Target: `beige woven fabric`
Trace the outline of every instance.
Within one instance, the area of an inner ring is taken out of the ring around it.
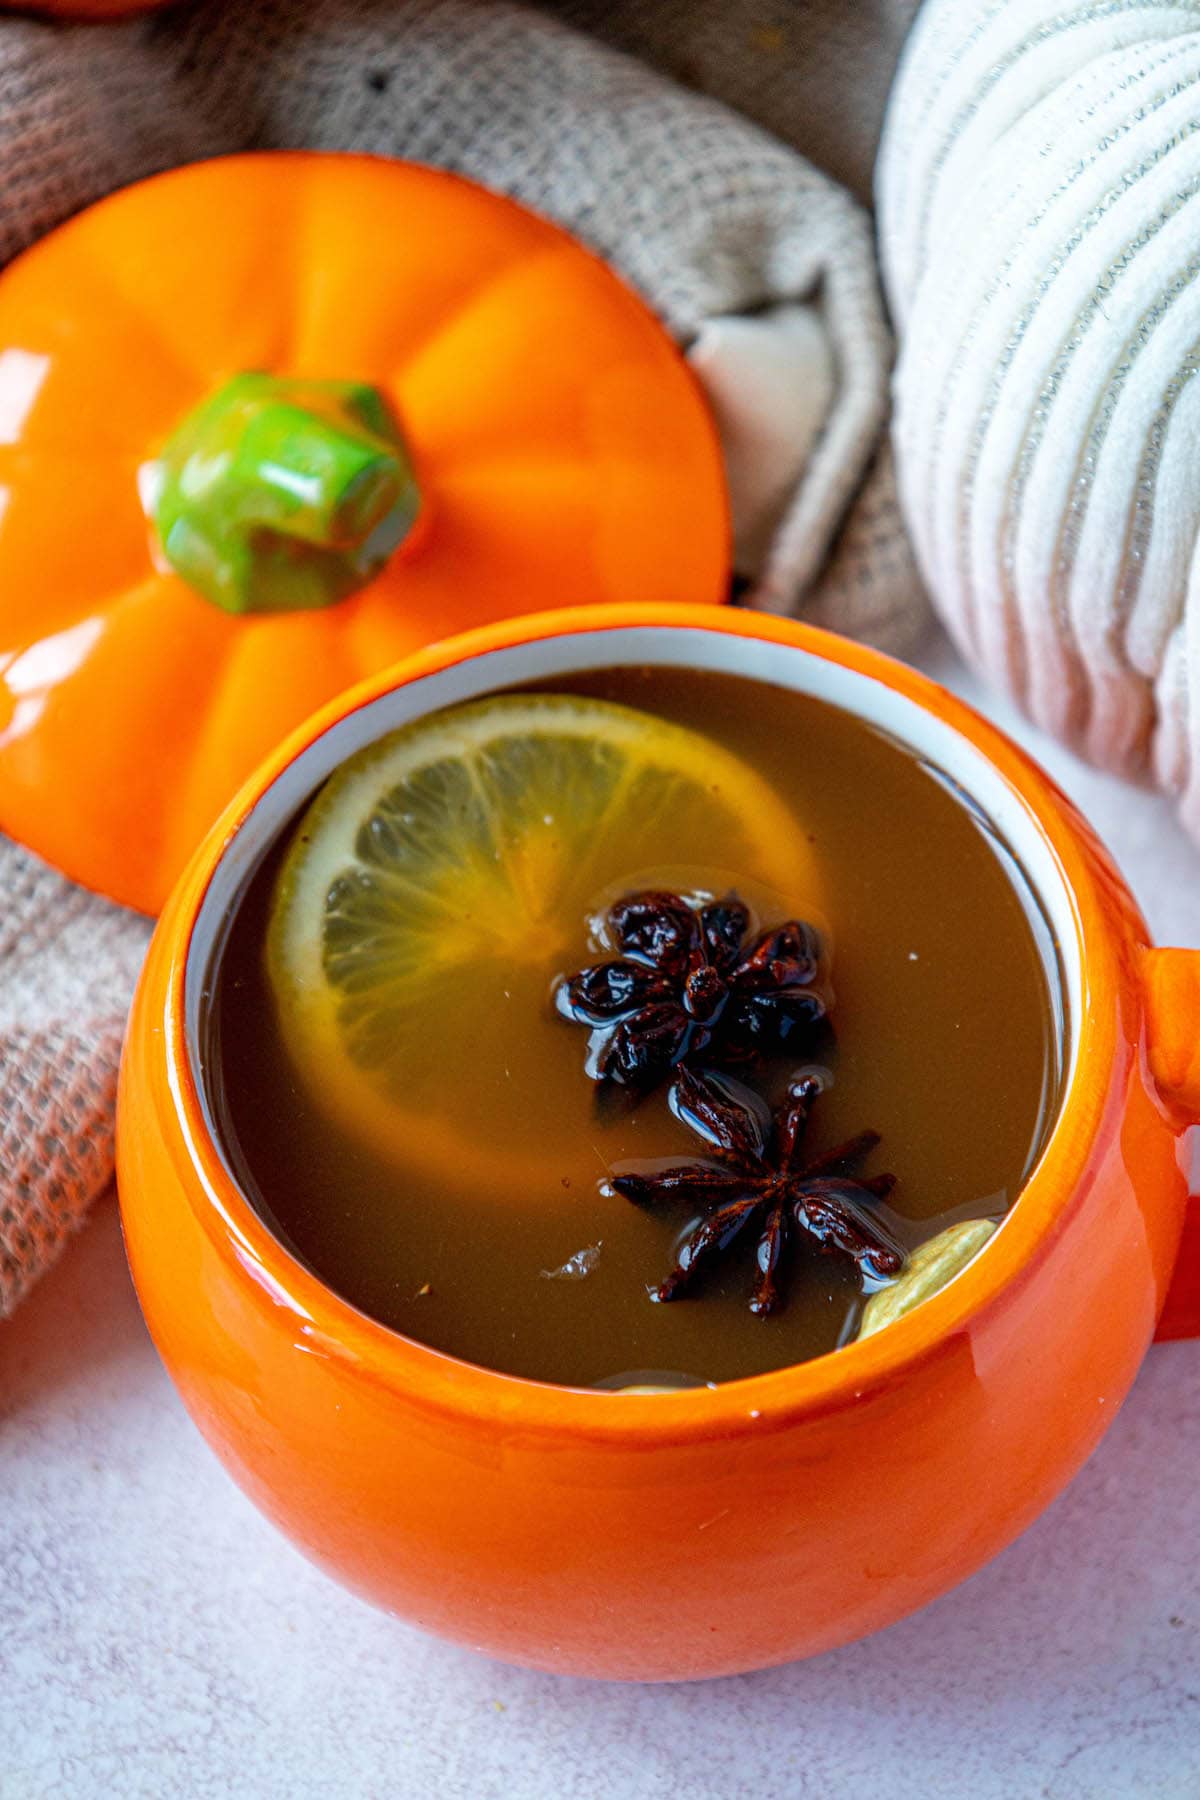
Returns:
[[[877,143],[895,66],[919,0],[538,0],[539,5],[664,71],[682,85],[715,96],[799,151],[860,199],[870,199]]]
[[[174,163],[246,148],[307,146],[413,157],[471,174],[555,217],[611,259],[653,304],[685,347],[705,340],[704,378],[724,387],[726,428],[747,497],[741,542],[754,546],[751,600],[777,611],[797,610],[897,649],[923,627],[926,609],[896,512],[890,457],[880,454],[890,355],[867,216],[845,192],[800,157],[732,112],[533,10],[479,0],[210,0],[123,25],[72,29],[14,19],[0,24],[0,260],[111,189]],[[0,944],[0,1314],[11,1309],[50,1260],[111,1173],[112,1098],[120,1028],[147,933],[144,922],[76,891],[0,840],[0,887],[7,915]],[[812,347],[811,379],[772,380],[792,345]],[[736,400],[754,390],[762,396],[749,411]]]
[[[126,1009],[148,936],[147,922],[75,887],[11,843],[0,841],[0,1166],[0,1314],[10,1310],[33,1280],[53,1261],[111,1175],[114,1100],[120,1043]]]

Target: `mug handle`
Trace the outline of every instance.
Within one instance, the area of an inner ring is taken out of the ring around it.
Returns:
[[[1142,954],[1148,1025],[1148,1059],[1150,1071],[1164,1100],[1185,1124],[1200,1125],[1200,950],[1149,947]],[[1186,1215],[1178,1258],[1156,1334],[1156,1341],[1200,1337],[1200,1195],[1194,1194]]]

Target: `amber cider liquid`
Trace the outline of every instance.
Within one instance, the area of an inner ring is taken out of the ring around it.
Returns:
[[[267,915],[286,836],[265,855],[232,916],[208,997],[203,1082],[229,1166],[270,1227],[301,1261],[362,1312],[442,1353],[518,1377],[586,1387],[645,1381],[722,1382],[821,1356],[854,1337],[863,1303],[855,1268],[837,1256],[797,1255],[783,1308],[765,1320],[748,1311],[754,1245],[749,1239],[685,1299],[655,1305],[646,1290],[666,1275],[689,1219],[641,1208],[605,1189],[605,1174],[629,1158],[691,1158],[705,1149],[671,1114],[661,1091],[636,1106],[601,1107],[584,1069],[585,1032],[556,1015],[549,998],[555,975],[597,959],[584,917],[566,922],[549,967],[517,970],[504,988],[504,1017],[483,1019],[471,1056],[439,1052],[439,1019],[428,1020],[430,1096],[468,1143],[460,1168],[388,1156],[329,1118],[295,1073],[279,1033],[263,956]],[[866,1170],[899,1177],[889,1202],[909,1249],[961,1218],[1001,1218],[1018,1196],[1054,1119],[1064,1055],[1060,987],[1052,938],[1019,866],[945,776],[876,728],[818,699],[711,672],[626,668],[555,681],[554,690],[597,696],[654,712],[714,737],[751,764],[791,803],[821,861],[832,950],[833,1031],[810,1055],[826,1085],[809,1134],[814,1153],[869,1127],[882,1134]],[[712,868],[714,889],[737,883],[717,844],[662,844],[662,873]],[[656,873],[613,866],[602,886],[607,893]]]

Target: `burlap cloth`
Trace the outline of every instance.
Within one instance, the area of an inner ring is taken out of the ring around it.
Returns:
[[[415,158],[470,173],[560,221],[611,259],[658,310],[708,384],[727,447],[741,561],[752,603],[810,618],[899,649],[923,627],[926,611],[898,516],[884,430],[890,355],[867,214],[802,156],[715,101],[531,9],[463,0],[215,0],[118,26],[67,28],[15,19],[0,24],[0,261],[105,192],[173,163],[256,146],[350,149]],[[147,923],[69,885],[9,842],[0,839],[0,1312],[10,1311],[56,1256],[112,1173],[112,1117],[121,1028],[149,931]],[[795,142],[810,141],[863,191],[886,84],[911,0],[758,7],[745,0],[614,7],[560,0],[555,10],[724,95]]]

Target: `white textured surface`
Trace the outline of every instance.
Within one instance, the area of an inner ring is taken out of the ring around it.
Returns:
[[[965,653],[1045,728],[1112,770],[1152,774],[1200,839],[1200,391],[1196,309],[1200,220],[1200,7],[1195,0],[925,0],[905,46],[889,106],[877,171],[880,239],[889,299],[900,326],[893,431],[901,499],[919,563],[940,615]]]
[[[229,1483],[184,1416],[144,1334],[125,1272],[114,1206],[106,1201],[73,1250],[0,1334],[0,1796],[6,1799],[282,1800],[313,1793],[360,1800],[437,1795],[443,1800],[654,1800],[664,1798],[784,1800],[1192,1800],[1200,1793],[1200,1561],[1196,1552],[1200,1456],[1200,1344],[1156,1348],[1107,1440],[1073,1487],[1022,1540],[962,1589],[874,1640],[808,1664],[698,1687],[640,1689],[566,1681],[504,1668],[424,1637],[355,1603],[297,1557]],[[1200,943],[1200,852],[1184,840],[1162,801],[1120,787],[1040,743],[1036,746],[1115,848],[1160,938]],[[968,692],[943,646],[932,646],[925,666]]]

